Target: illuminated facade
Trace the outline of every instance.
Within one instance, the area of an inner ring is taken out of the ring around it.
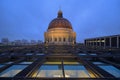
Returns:
[[[44,33],[45,41],[46,44],[50,44],[61,45],[72,45],[76,43],[76,33],[74,32],[71,24],[67,19],[63,18],[63,15],[61,10],[59,10],[57,18],[54,19],[50,22],[47,32]]]

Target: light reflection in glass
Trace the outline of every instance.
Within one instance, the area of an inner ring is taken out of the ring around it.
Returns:
[[[0,64],[0,68],[1,68],[6,65],[3,64]]]
[[[32,77],[63,77],[61,66],[62,65],[53,65],[47,64],[49,65],[45,64],[41,66],[38,71],[34,74],[33,75]]]
[[[118,78],[120,78],[120,70],[117,68],[109,64],[99,61],[94,61],[96,62],[91,62],[96,65],[107,72],[114,76]]]
[[[64,65],[65,75],[65,77],[72,77],[83,78],[81,77],[85,78],[89,78],[90,76],[88,72],[84,66],[82,65]]]
[[[0,73],[0,77],[13,77],[21,71],[26,67],[28,66],[26,65],[14,65],[8,68],[2,72]]]
[[[91,63],[94,63],[92,64],[100,65],[105,64],[105,63],[97,61]]]
[[[99,67],[111,74],[116,77],[119,77],[120,79],[120,70],[113,66],[109,65],[101,65],[103,66],[100,65]]]
[[[18,64],[29,64],[27,65],[34,63],[32,62],[28,62],[24,61],[26,62],[22,62]]]
[[[90,74],[87,70],[81,63],[74,61],[68,62],[70,61],[64,61],[63,64],[63,68],[62,66],[62,62],[58,61],[60,62],[48,62],[50,61],[46,62],[31,76],[34,77],[47,77],[52,78],[56,77],[60,78],[58,77],[63,77],[63,73],[64,73],[66,78],[68,77],[75,78],[88,78],[92,77],[92,78],[96,76],[92,75],[92,73]],[[63,70],[64,68],[64,72]]]

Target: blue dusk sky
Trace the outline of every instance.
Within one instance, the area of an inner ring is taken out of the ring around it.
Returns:
[[[113,35],[120,34],[120,0],[0,0],[0,39],[5,38],[9,38],[11,41],[20,39],[20,40],[24,39],[29,40],[40,40],[44,41],[44,33],[47,29],[49,24],[51,21],[52,20],[57,17],[57,13],[59,9],[60,5],[63,12],[63,16],[71,22],[74,31],[75,31],[77,35],[77,42],[84,42],[84,39],[88,38],[92,38],[96,37]]]

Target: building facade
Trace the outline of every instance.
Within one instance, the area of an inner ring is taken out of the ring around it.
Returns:
[[[61,10],[59,10],[57,18],[53,19],[50,23],[48,27],[47,32],[44,33],[45,43],[49,45],[49,44],[62,45],[72,45],[76,43],[76,33],[74,32],[71,24],[67,19],[63,18],[63,14]]]
[[[109,36],[99,37],[95,38],[85,39],[85,45],[88,46],[97,46],[107,48],[120,48],[120,35],[111,35],[113,36]]]

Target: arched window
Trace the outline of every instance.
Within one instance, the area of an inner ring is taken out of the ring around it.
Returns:
[[[63,39],[64,43],[66,40],[64,37]]]
[[[57,40],[57,38],[54,38],[55,43]]]
[[[61,42],[61,38],[59,38],[60,43]]]

